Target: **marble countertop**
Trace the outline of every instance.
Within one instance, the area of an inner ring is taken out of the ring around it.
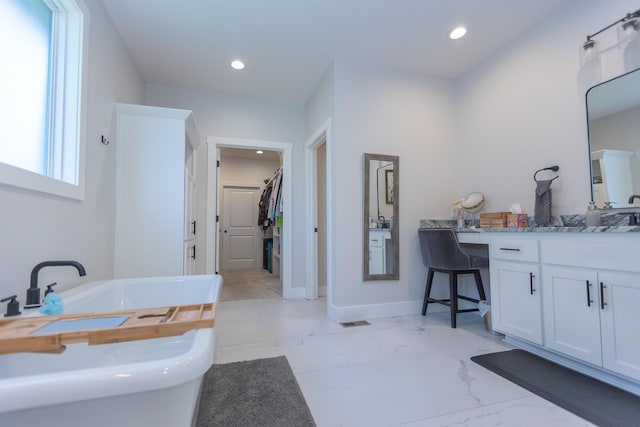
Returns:
[[[546,233],[553,232],[576,233],[574,232],[587,233],[617,233],[640,232],[640,225],[628,225],[628,216],[624,219],[624,223],[613,219],[609,221],[603,221],[603,225],[599,226],[586,226],[583,219],[581,222],[579,217],[585,218],[579,214],[570,216],[564,216],[559,219],[555,220],[553,224],[549,226],[535,226],[535,224],[529,227],[519,228],[484,228],[474,227],[456,228],[456,220],[420,220],[420,228],[454,228],[457,232],[470,233],[482,233],[486,232],[499,233],[515,233],[538,232]]]

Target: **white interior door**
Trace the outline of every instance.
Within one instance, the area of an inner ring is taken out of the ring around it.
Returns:
[[[259,251],[262,243],[259,239],[258,215],[258,207],[259,189],[244,187],[224,187],[223,191],[222,238],[222,270],[259,268]]]

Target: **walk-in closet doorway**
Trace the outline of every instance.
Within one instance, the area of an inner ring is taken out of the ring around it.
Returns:
[[[286,180],[287,170],[291,170],[291,144],[256,140],[244,140],[208,137],[208,179],[207,210],[208,214],[207,257],[207,272],[217,272],[223,275],[224,281],[222,300],[278,297],[293,298],[301,297],[292,289],[291,254],[291,203],[276,203],[280,200],[292,200],[291,180]],[[280,198],[262,200],[267,189],[276,191]],[[275,180],[279,173],[284,178]],[[256,154],[257,149],[264,152],[260,155]],[[262,208],[267,202],[266,211]]]

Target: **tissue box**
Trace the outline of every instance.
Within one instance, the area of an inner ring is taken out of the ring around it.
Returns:
[[[507,221],[509,229],[510,228],[523,228],[528,227],[528,215],[526,214],[516,214],[510,213],[507,217]]]

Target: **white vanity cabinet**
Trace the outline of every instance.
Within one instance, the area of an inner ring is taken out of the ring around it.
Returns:
[[[550,230],[549,232],[458,232],[460,242],[487,244],[489,248],[491,305],[493,329],[503,333],[511,344],[634,393],[640,396],[640,336],[637,331],[640,323],[640,234],[622,227],[606,232],[567,232]]]
[[[392,238],[390,229],[369,229],[369,274],[386,274],[387,270],[386,265],[386,241]]]
[[[640,380],[640,343],[638,339],[637,329],[640,324],[640,273],[600,272],[567,267],[544,266],[543,280],[544,286],[544,311],[546,346],[562,353],[624,375]]]
[[[166,108],[124,104],[116,104],[116,137],[114,141],[116,154],[115,203],[114,277],[119,278],[180,275],[195,273],[195,264],[198,256],[195,240],[196,189],[194,173],[194,151],[200,141],[190,111]]]
[[[497,239],[490,244],[491,304],[493,329],[500,332],[518,337],[539,345],[543,344],[542,335],[542,323],[541,296],[539,290],[540,270],[539,265],[538,244],[537,240],[527,240]]]
[[[542,241],[544,313],[545,325],[545,345],[552,349],[623,375],[640,380],[640,341],[636,332],[640,321],[640,270],[635,260],[640,252],[640,242],[635,239],[623,239],[619,237],[619,241],[593,240],[579,242],[568,240]]]
[[[544,266],[543,271],[544,326],[546,346],[552,349],[587,362],[597,365],[602,365],[602,356],[600,326],[600,304],[598,274],[592,271],[570,267]]]
[[[628,199],[630,195],[635,194],[633,183],[632,161],[635,156],[634,152],[628,151],[606,149],[592,152],[593,188],[594,196],[594,200],[597,206],[602,207],[606,202],[610,202],[614,203],[616,207],[628,206]]]
[[[602,340],[603,367],[612,371],[640,380],[640,342],[638,331],[640,324],[640,273],[600,272],[599,277],[600,282],[605,286],[604,293],[604,308],[600,313]]]

